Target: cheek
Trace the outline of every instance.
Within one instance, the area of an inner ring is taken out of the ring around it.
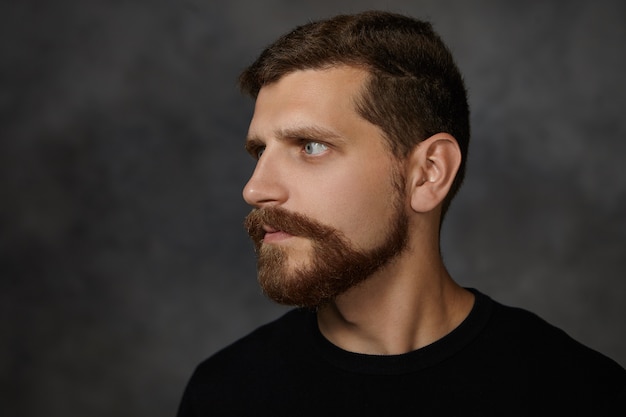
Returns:
[[[319,200],[311,205],[318,214],[311,214],[319,220],[339,230],[357,247],[366,248],[382,240],[387,235],[390,219],[396,212],[395,204],[397,197],[397,192],[392,182],[389,171],[385,170],[371,171],[364,172],[347,172],[331,181],[327,181]]]

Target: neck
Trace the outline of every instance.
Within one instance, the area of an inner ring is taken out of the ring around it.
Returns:
[[[390,265],[361,284],[349,290],[330,303],[321,307],[318,312],[318,324],[323,335],[330,341],[344,350],[360,353],[381,355],[400,354],[415,350],[432,343],[447,334],[459,325],[467,316],[473,304],[473,294],[456,284],[445,269],[438,250],[429,253],[410,251],[400,256]]]

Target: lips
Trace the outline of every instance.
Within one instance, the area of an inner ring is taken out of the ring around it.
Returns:
[[[265,232],[266,233],[274,233],[279,231],[279,230],[271,226],[267,225],[263,225],[262,228]]]
[[[264,225],[262,228],[265,233],[263,237],[263,243],[276,243],[283,240],[293,236],[292,235],[284,231],[274,228],[270,226]]]

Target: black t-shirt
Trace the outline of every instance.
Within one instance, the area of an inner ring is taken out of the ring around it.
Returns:
[[[305,309],[294,309],[275,321],[260,328],[209,358],[197,367],[188,384],[179,408],[178,417],[205,416],[518,416],[604,416],[626,416],[626,371],[614,361],[574,340],[562,331],[526,310],[504,306],[473,289],[476,296],[474,307],[467,318],[452,332],[426,347],[401,355],[364,355],[342,350],[325,339],[318,329],[315,313]]]

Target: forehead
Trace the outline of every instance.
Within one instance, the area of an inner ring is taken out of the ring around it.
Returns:
[[[300,70],[288,73],[277,81],[264,86],[258,94],[249,133],[255,136],[263,136],[270,129],[275,130],[296,127],[295,125],[309,125],[341,130],[343,128],[350,129],[356,122],[369,123],[358,114],[356,102],[361,96],[361,91],[368,77],[368,72],[362,69],[346,66],[332,68]]]

